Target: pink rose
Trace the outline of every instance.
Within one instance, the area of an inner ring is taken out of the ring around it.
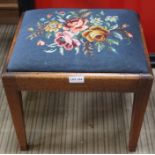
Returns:
[[[56,33],[56,37],[54,41],[55,41],[55,42],[58,46],[63,47],[67,50],[70,51],[75,47],[76,47],[80,46],[80,42],[78,40],[73,38],[73,34],[71,32],[65,31],[64,32],[60,32]]]
[[[79,18],[73,18],[75,19],[68,20],[65,26],[64,25],[64,30],[69,30],[74,33],[77,33],[84,30],[88,28],[88,26],[86,25],[88,21],[87,19]]]

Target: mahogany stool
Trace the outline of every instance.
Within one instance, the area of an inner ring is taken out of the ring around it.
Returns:
[[[133,152],[136,148],[141,128],[153,81],[153,76],[141,26],[138,15],[134,12],[129,10],[101,9],[43,9],[39,10],[35,10],[27,11],[22,19],[20,20],[2,75],[3,83],[12,116],[13,121],[17,136],[22,150],[27,150],[27,145],[23,113],[21,91],[25,90],[38,91],[50,90],[57,91],[109,91],[130,92],[134,92],[134,100],[133,107],[129,140],[129,150]]]

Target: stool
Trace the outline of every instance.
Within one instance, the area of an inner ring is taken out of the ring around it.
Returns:
[[[25,128],[23,115],[21,91],[25,90],[38,91],[50,90],[55,91],[109,91],[130,92],[134,92],[134,99],[129,140],[129,150],[133,152],[136,148],[147,104],[153,81],[153,75],[151,69],[146,46],[144,40],[143,34],[138,15],[134,12],[129,10],[101,9],[42,9],[36,10],[27,11],[24,16],[20,21],[6,62],[2,76],[3,83],[12,116],[13,121],[17,136],[22,150],[26,150],[27,146]]]

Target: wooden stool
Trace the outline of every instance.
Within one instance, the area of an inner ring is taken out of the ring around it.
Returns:
[[[26,150],[27,146],[25,128],[23,115],[21,91],[23,90],[40,91],[48,90],[59,91],[109,91],[132,92],[134,93],[134,100],[133,107],[129,140],[129,150],[133,152],[136,148],[141,128],[153,81],[153,75],[151,69],[147,51],[140,23],[137,14],[129,10],[79,9],[45,9],[41,10],[34,10],[26,12],[23,19],[20,20],[6,63],[2,76],[4,86],[14,125],[20,145],[22,150]]]

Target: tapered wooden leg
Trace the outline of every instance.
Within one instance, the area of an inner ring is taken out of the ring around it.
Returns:
[[[149,97],[152,85],[152,80],[142,79],[140,82],[139,87],[135,93],[134,96],[133,108],[132,112],[131,125],[130,129],[129,144],[129,151],[135,151],[136,147],[137,147],[137,143],[139,138],[140,132],[142,125],[143,120],[145,111],[146,109]]]
[[[22,103],[22,99],[21,92],[17,90],[12,87],[5,87],[6,96],[8,101],[9,106],[11,113],[15,129],[17,136],[18,139],[20,144],[21,150],[26,150],[28,149],[26,139],[26,135],[24,121],[23,114]]]

